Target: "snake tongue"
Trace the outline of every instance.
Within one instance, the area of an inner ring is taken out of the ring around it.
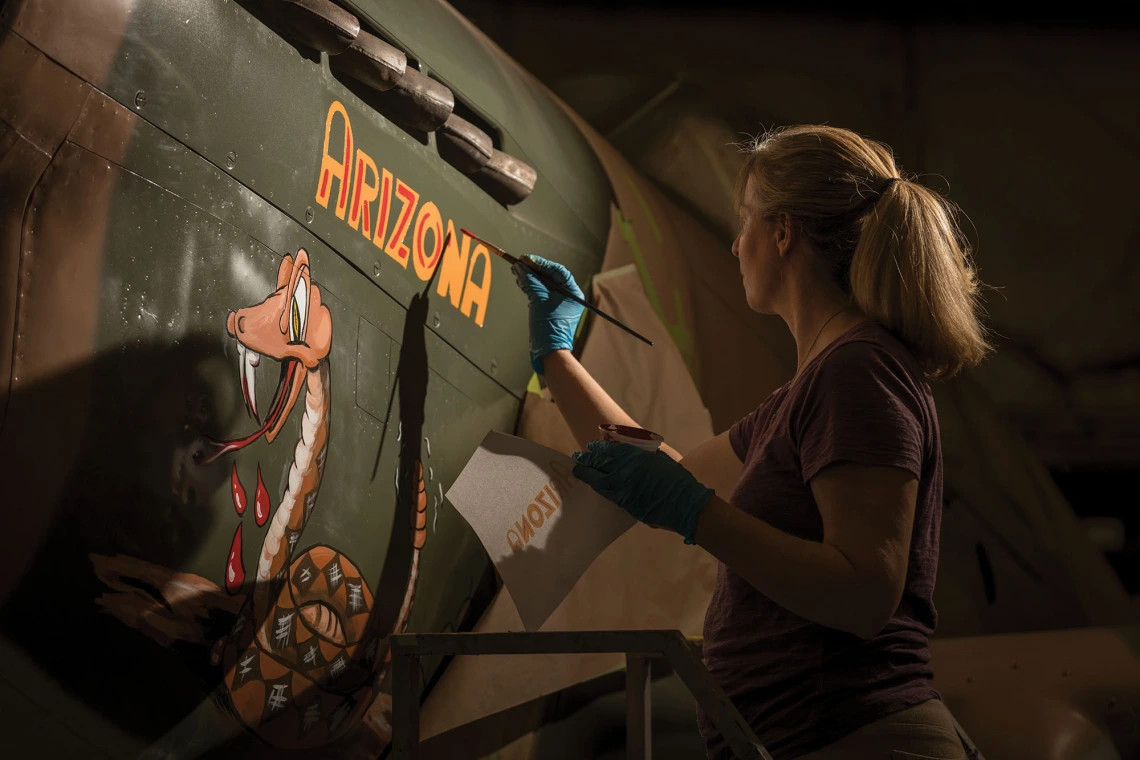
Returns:
[[[287,411],[288,401],[298,377],[300,362],[290,359],[281,364],[281,374],[278,387],[266,420],[260,424],[260,429],[244,438],[225,441],[210,440],[210,444],[215,448],[214,452],[208,455],[196,456],[197,462],[202,465],[211,463],[223,455],[235,452],[249,445],[264,435],[275,434]],[[247,384],[243,373],[242,381],[243,393],[248,403]]]
[[[291,359],[283,363],[281,369],[281,377],[277,391],[274,398],[273,405],[264,426],[266,440],[272,443],[279,432],[295,402],[305,381],[304,374],[304,369],[299,360]]]

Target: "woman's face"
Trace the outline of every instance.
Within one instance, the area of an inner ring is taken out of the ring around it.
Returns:
[[[748,304],[755,311],[766,314],[777,314],[775,306],[783,279],[783,260],[780,255],[779,245],[781,229],[779,224],[764,218],[762,200],[754,193],[754,183],[749,179],[743,202],[739,210],[739,232],[732,246],[732,252],[738,259]]]

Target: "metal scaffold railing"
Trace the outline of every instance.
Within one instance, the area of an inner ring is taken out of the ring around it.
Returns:
[[[420,675],[419,658],[426,656],[589,653],[622,653],[626,654],[627,756],[633,760],[647,760],[651,756],[649,691],[651,659],[664,658],[690,691],[740,760],[772,760],[753,731],[702,662],[698,648],[677,630],[625,631],[397,634],[391,637],[393,718],[393,760],[414,760],[418,758],[419,740]]]

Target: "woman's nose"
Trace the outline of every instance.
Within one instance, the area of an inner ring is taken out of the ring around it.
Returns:
[[[735,237],[731,249],[734,257],[739,258],[740,255],[739,250],[739,237]]]

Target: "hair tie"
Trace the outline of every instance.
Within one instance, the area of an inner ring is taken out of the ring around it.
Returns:
[[[901,180],[901,177],[889,177],[883,182],[878,191],[878,196],[882,196],[893,183]]]

